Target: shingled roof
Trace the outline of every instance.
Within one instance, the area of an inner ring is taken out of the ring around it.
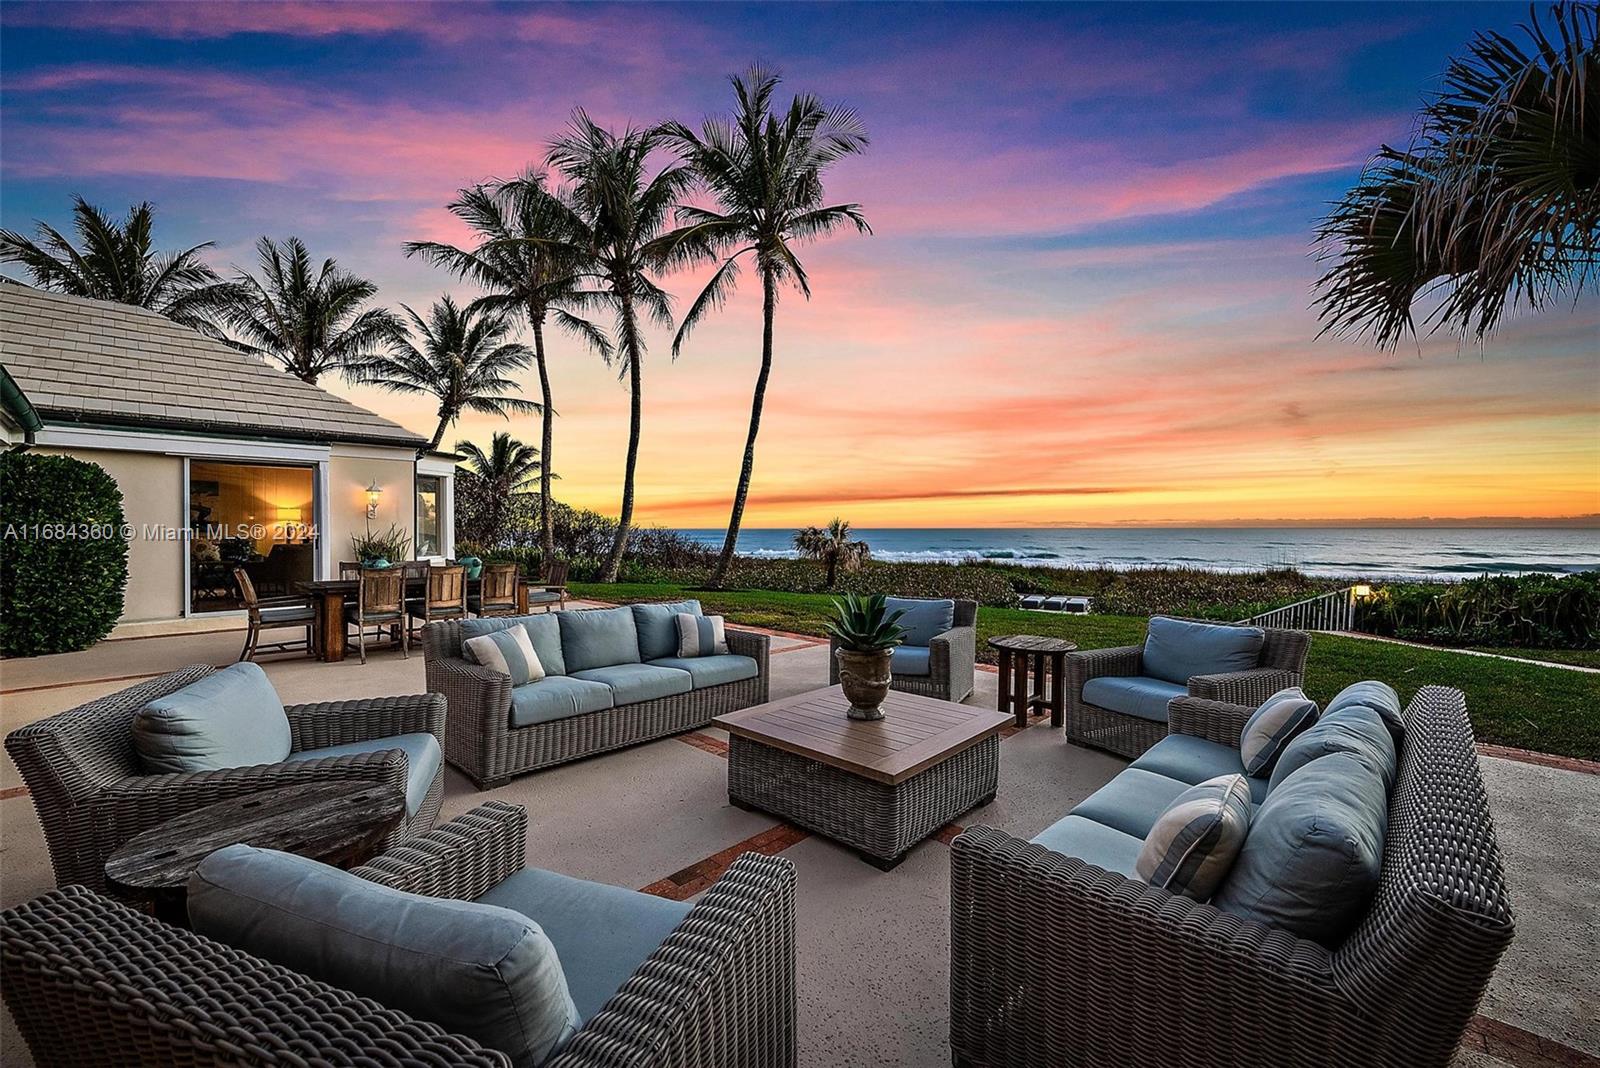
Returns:
[[[46,424],[70,423],[147,430],[169,430],[317,442],[351,442],[421,448],[426,439],[363,408],[150,311],[136,307],[47,292],[16,284],[0,284],[0,361]]]

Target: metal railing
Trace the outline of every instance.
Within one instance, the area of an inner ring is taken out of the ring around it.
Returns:
[[[1307,631],[1349,631],[1354,629],[1357,602],[1356,587],[1352,586],[1337,590],[1285,606],[1239,621],[1240,625],[1248,625]]]

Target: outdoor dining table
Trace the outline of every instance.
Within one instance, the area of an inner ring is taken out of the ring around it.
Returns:
[[[342,661],[346,654],[345,601],[357,597],[360,579],[346,578],[302,581],[296,584],[296,590],[310,598],[316,613],[317,647],[315,651],[318,659],[330,662]],[[528,614],[532,605],[550,605],[560,603],[560,594],[546,593],[542,584],[532,580],[523,580],[518,582],[517,599],[517,614]],[[418,575],[408,580],[406,594],[408,601],[425,595],[426,578]],[[478,593],[481,588],[481,577],[465,580],[469,597]]]

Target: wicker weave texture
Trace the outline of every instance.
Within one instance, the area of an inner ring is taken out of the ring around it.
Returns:
[[[406,758],[400,750],[194,773],[145,775],[132,743],[132,720],[147,704],[214,672],[209,665],[193,665],[18,728],[6,737],[5,746],[27,784],[47,842],[57,885],[78,884],[105,891],[104,864],[109,855],[139,833],[201,806],[270,788],[333,781],[383,782],[403,792],[406,778]],[[446,704],[436,695],[423,694],[287,706],[294,752],[411,733],[431,732],[444,741]],[[441,768],[418,812],[401,823],[386,841],[396,843],[433,826],[442,803],[443,777]]]
[[[1094,677],[1140,675],[1143,646],[1127,646],[1073,652],[1066,654],[1065,730],[1068,740],[1135,759],[1168,734],[1167,723],[1134,716],[1093,705],[1083,699],[1083,685]],[[1311,635],[1298,631],[1264,628],[1265,637],[1255,670],[1194,677],[1187,681],[1189,696],[1255,707],[1280,689],[1303,684],[1304,668]]]
[[[763,703],[768,699],[770,639],[766,635],[732,629],[726,631],[729,650],[756,659],[759,673],[754,678],[524,727],[513,727],[510,720],[511,690],[509,677],[470,663],[461,656],[461,627],[458,621],[440,621],[423,629],[428,689],[446,698],[449,710],[444,739],[444,758],[482,788],[492,788],[524,773],[705,726],[716,715]],[[505,620],[507,626],[516,624],[518,617]]]
[[[1372,1065],[1406,1068],[1447,1065],[1514,931],[1499,854],[1460,692],[1425,686],[1406,709],[1407,732],[1391,809],[1380,885],[1367,916],[1343,945],[1334,951],[984,827],[958,835],[952,846],[951,1044],[958,1063],[986,1066],[1193,1065],[1201,1068]],[[1184,722],[1194,726],[1210,714],[1205,702],[1191,701]]]
[[[730,799],[771,813],[883,861],[896,861],[923,839],[994,795],[998,786],[999,738],[994,734],[895,785],[881,783],[775,747],[735,735],[731,737],[728,758],[728,787]]]

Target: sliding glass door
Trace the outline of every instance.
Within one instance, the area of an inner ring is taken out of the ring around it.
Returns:
[[[314,578],[316,547],[314,471],[311,467],[190,460],[188,488],[189,522],[188,600],[190,613],[226,611],[244,607],[234,575],[235,568],[243,568],[261,598],[292,594],[296,583]]]

